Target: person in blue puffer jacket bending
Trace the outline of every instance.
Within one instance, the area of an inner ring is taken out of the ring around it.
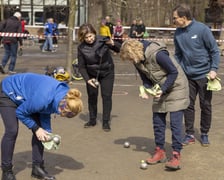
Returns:
[[[33,132],[32,141],[32,171],[31,176],[35,178],[51,180],[55,179],[55,177],[48,174],[44,167],[43,152],[44,154],[44,147],[42,143],[49,140],[49,135],[52,131],[51,126],[51,114],[54,113],[61,115],[63,117],[72,118],[82,111],[83,105],[81,98],[81,92],[77,89],[70,89],[68,85],[49,76],[31,73],[23,73],[21,74],[11,75],[2,80],[0,84],[0,113],[5,127],[5,131],[1,143],[1,156],[2,180],[16,180],[12,170],[12,162],[14,149],[18,133],[18,119]]]

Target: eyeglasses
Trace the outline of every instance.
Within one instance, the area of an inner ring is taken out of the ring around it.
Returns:
[[[77,115],[76,113],[72,112],[66,112],[66,111],[63,113],[65,117],[70,118],[72,118]]]
[[[174,21],[180,18],[183,18],[184,16],[181,17],[177,16],[175,17],[173,17],[173,21]]]
[[[68,112],[69,108],[67,107],[67,103],[65,99],[61,101],[59,105],[60,113],[60,115],[64,117],[71,118],[77,115],[77,113],[69,111]]]
[[[173,20],[176,20],[181,17],[173,17]]]

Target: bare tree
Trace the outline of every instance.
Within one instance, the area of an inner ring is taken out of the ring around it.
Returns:
[[[68,40],[67,47],[68,51],[67,56],[67,66],[66,66],[69,73],[70,75],[71,73],[72,62],[73,56],[73,34],[75,22],[76,6],[76,0],[69,0],[69,12],[68,29]]]
[[[1,22],[4,18],[4,2],[5,1],[1,0]]]
[[[88,8],[89,15],[88,19],[89,23],[93,24],[98,31],[98,29],[100,20],[106,16],[106,15],[110,15],[114,24],[116,19],[121,19],[123,25],[128,26],[130,25],[133,19],[142,19],[146,26],[162,27],[173,26],[172,17],[172,9],[177,5],[182,3],[186,3],[190,5],[194,18],[199,21],[205,22],[205,9],[208,8],[209,1],[217,1],[224,9],[224,0],[140,0],[142,1],[136,0],[90,0],[89,3],[89,10]]]
[[[91,23],[96,29],[97,31],[100,24],[100,22],[103,16],[102,11],[103,13],[104,2],[105,4],[104,0],[100,1],[102,0],[91,0],[90,2],[89,0],[88,9],[88,23]]]

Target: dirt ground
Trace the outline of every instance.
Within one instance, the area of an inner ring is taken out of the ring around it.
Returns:
[[[83,93],[84,111],[78,116],[73,119],[66,119],[59,116],[52,116],[52,124],[54,133],[61,135],[62,139],[62,143],[59,150],[49,151],[45,151],[45,165],[48,172],[54,175],[59,180],[146,180],[150,179],[163,180],[181,180],[222,180],[224,177],[224,150],[224,128],[223,113],[224,91],[215,92],[213,98],[213,118],[212,127],[209,134],[209,138],[211,143],[210,147],[202,147],[198,140],[194,145],[186,146],[182,151],[182,166],[181,170],[173,172],[164,170],[164,164],[151,165],[145,170],[140,169],[140,161],[145,159],[153,153],[155,147],[152,124],[151,100],[143,100],[138,97],[138,87],[141,83],[132,65],[127,62],[121,62],[118,55],[114,56],[116,72],[116,76],[113,99],[113,106],[111,124],[112,132],[104,132],[102,129],[101,117],[102,113],[101,102],[101,97],[99,97],[99,105],[98,120],[97,124],[94,128],[84,129],[83,126],[88,119],[87,97],[84,81],[73,81],[72,87],[78,87]],[[66,64],[66,45],[60,44],[57,53],[41,53],[38,44],[31,46],[25,43],[23,56],[18,57],[16,68],[15,70],[19,72],[31,72],[44,73],[45,66],[53,64],[62,66]],[[14,171],[18,180],[29,180],[31,172],[31,131],[27,129],[24,125],[20,123],[20,128],[14,155]],[[167,156],[170,157],[171,153],[171,135],[168,115],[166,137],[166,144]],[[196,137],[199,141],[200,133],[199,118],[200,112],[197,101],[196,121],[195,123]],[[223,57],[221,57],[221,61],[219,73],[220,78],[224,80],[224,68]],[[123,148],[124,141],[130,141],[130,148]],[[0,120],[0,135],[2,135],[4,130],[2,122]],[[3,54],[3,49],[0,49],[0,58]],[[0,80],[6,76],[0,75]],[[171,45],[170,49],[172,53],[173,48]]]

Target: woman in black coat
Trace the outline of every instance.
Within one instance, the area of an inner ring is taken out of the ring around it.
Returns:
[[[78,47],[78,62],[79,70],[82,76],[86,82],[88,97],[89,121],[84,125],[85,128],[92,127],[96,125],[97,111],[97,105],[99,86],[101,87],[101,92],[103,107],[103,113],[102,117],[103,127],[102,125],[104,131],[110,131],[110,118],[112,106],[112,96],[114,81],[114,65],[110,50],[114,50],[115,52],[119,52],[120,47],[115,45],[113,40],[108,37],[105,37],[96,35],[96,31],[91,24],[83,24],[79,29],[78,34],[78,38],[81,43]]]

